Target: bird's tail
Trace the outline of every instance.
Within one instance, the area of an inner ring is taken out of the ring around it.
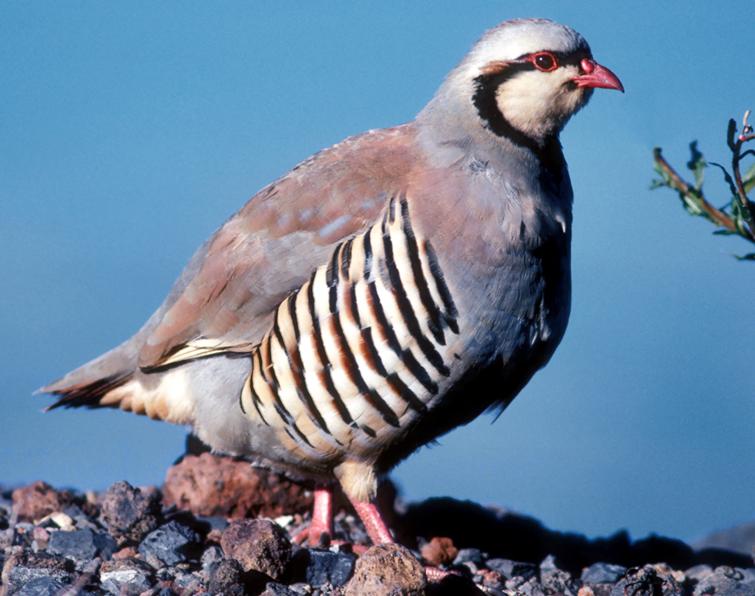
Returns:
[[[137,369],[138,352],[132,338],[119,346],[65,375],[64,377],[41,388],[34,393],[47,393],[58,397],[57,401],[46,408],[46,411],[61,408],[86,407],[90,408],[109,407],[119,407],[121,399],[113,400],[113,392],[122,387],[132,379]]]
[[[138,364],[139,350],[143,342],[143,334],[141,332],[119,346],[66,375],[61,379],[39,389],[36,393],[48,393],[58,397],[57,401],[47,407],[45,411],[61,408],[115,408],[178,424],[189,424],[192,419],[194,403],[187,372],[184,367],[179,366],[153,374],[140,370]]]

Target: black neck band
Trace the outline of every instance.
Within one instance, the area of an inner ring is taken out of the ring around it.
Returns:
[[[541,147],[534,139],[512,125],[505,117],[499,108],[497,101],[497,93],[499,86],[522,72],[531,71],[536,68],[529,62],[525,61],[517,61],[509,64],[501,70],[493,74],[482,74],[475,79],[475,92],[472,99],[480,117],[488,128],[497,136],[506,137],[515,144],[528,148],[536,154],[540,152]]]
[[[560,144],[556,135],[548,137],[540,143],[533,138],[511,124],[501,111],[497,102],[497,93],[499,86],[522,72],[535,70],[535,66],[530,61],[524,60],[519,60],[508,63],[501,71],[490,74],[482,74],[475,78],[475,91],[472,100],[478,112],[479,116],[489,130],[498,136],[506,138],[516,145],[529,149],[540,161],[542,165],[554,175],[556,179],[560,179],[564,165],[563,157]],[[564,56],[560,55],[560,64],[565,64]]]

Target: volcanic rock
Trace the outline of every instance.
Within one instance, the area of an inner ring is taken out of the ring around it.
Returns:
[[[255,571],[263,573],[276,580],[281,579],[292,556],[292,547],[285,532],[278,525],[271,521],[262,519],[253,520],[237,520],[230,524],[222,534],[221,546],[226,556],[234,559],[239,562],[244,571]]]
[[[423,567],[407,548],[395,544],[387,544],[370,547],[357,561],[354,575],[347,585],[344,592],[344,596],[383,596],[387,594],[400,594],[404,596],[420,596],[424,594],[427,582]]]
[[[301,513],[311,508],[312,502],[311,492],[279,475],[253,467],[249,463],[204,452],[200,456],[189,455],[168,470],[163,490],[165,503],[201,516],[223,516],[232,518],[261,517],[275,518],[284,514]]]

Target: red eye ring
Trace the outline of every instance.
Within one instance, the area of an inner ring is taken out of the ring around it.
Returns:
[[[531,55],[529,59],[532,64],[539,70],[543,72],[550,72],[558,68],[558,62],[556,57],[552,52],[543,51]]]

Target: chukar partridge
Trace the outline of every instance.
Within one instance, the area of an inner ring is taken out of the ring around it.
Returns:
[[[565,331],[570,308],[570,253],[572,189],[558,137],[563,125],[588,102],[594,87],[624,90],[617,76],[594,60],[586,40],[571,28],[543,19],[510,20],[488,31],[444,81],[435,95],[411,123],[357,135],[318,153],[257,193],[196,252],[162,305],[130,340],[42,389],[60,397],[53,407],[114,407],[191,427],[215,451],[245,456],[253,462],[315,483],[315,510],[308,538],[314,543],[331,530],[331,488],[337,482],[354,505],[375,543],[393,540],[373,503],[378,477],[422,445],[491,408],[504,408],[551,356]]]

